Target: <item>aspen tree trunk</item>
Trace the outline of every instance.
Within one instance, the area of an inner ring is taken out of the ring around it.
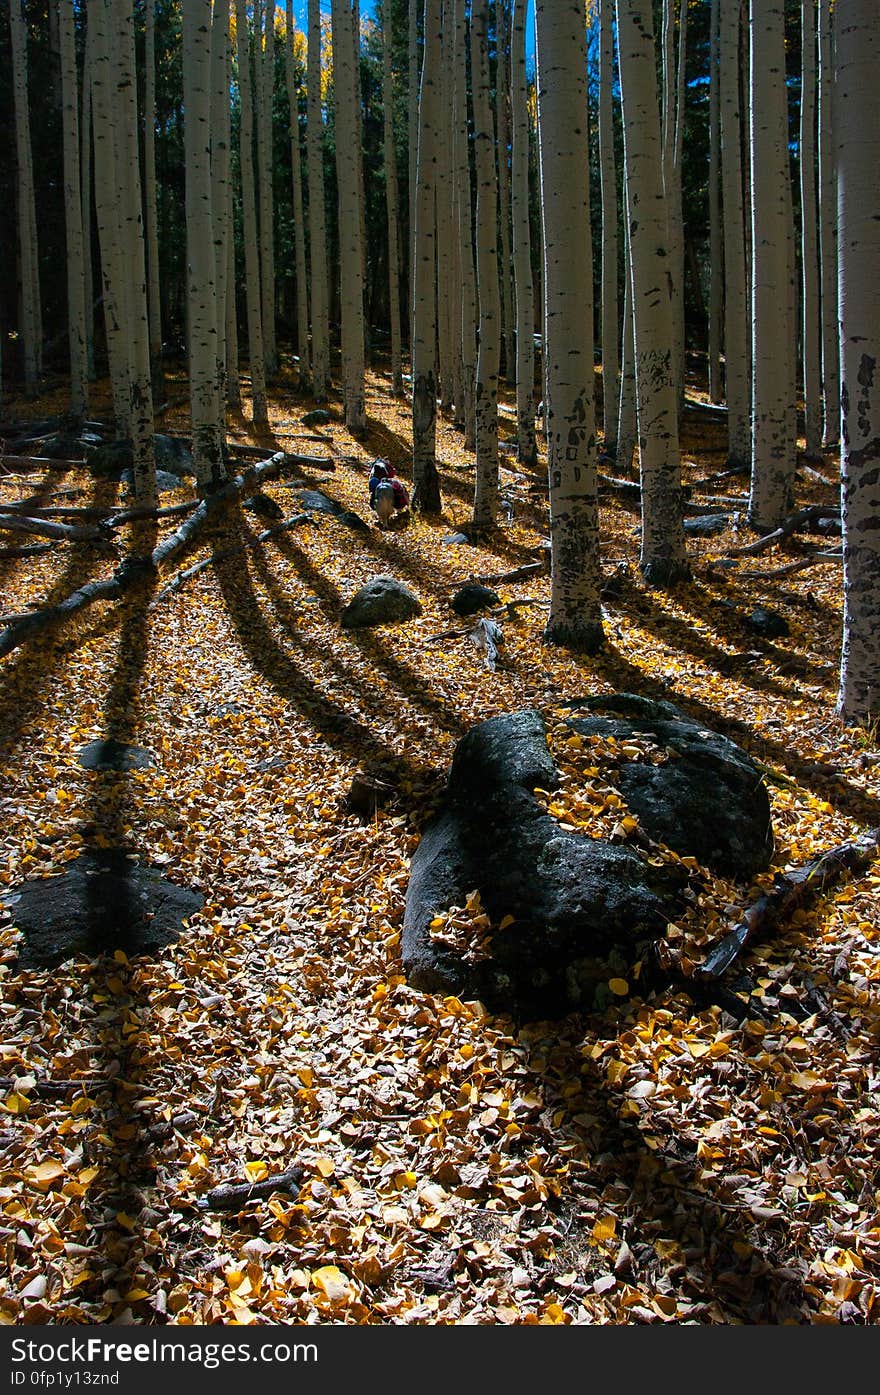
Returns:
[[[602,226],[601,271],[602,296],[601,301],[601,345],[602,359],[604,449],[612,457],[616,451],[620,325],[618,311],[618,214],[613,115],[613,0],[600,0],[599,77],[599,107],[598,112]]]
[[[148,507],[156,506],[154,434],[148,303],[140,167],[134,31],[132,0],[113,0],[111,37],[115,48],[117,85],[112,101],[113,116],[118,128],[116,184],[121,213],[120,238],[126,289],[124,301],[126,310],[125,333],[129,346],[129,429],[132,442],[135,501]]]
[[[75,419],[83,420],[87,411],[87,385],[86,316],[80,168],[79,116],[75,36],[75,20],[73,0],[60,0],[58,13],[63,115],[63,150],[68,308],[68,333],[70,368],[70,412]]]
[[[96,378],[94,347],[94,284],[92,260],[92,174],[91,141],[92,114],[91,101],[91,77],[92,25],[87,23],[86,38],[83,61],[83,68],[80,129],[81,133],[81,176],[80,180],[81,222],[83,231],[85,322],[87,369],[89,382]]]
[[[668,245],[668,219],[662,173],[651,0],[617,0],[619,63],[626,169],[627,213],[630,238],[642,513],[641,570],[646,580],[653,585],[668,585],[689,574],[684,543],[678,428],[679,377],[675,365],[674,315],[666,269],[671,260]]]
[[[408,199],[409,211],[408,234],[408,313],[410,350],[412,355],[413,318],[414,310],[415,244],[417,184],[417,160],[419,133],[419,102],[421,70],[419,60],[419,17],[424,8],[419,0],[408,0]]]
[[[253,102],[245,0],[236,0],[236,37],[241,116],[240,121],[240,158],[243,235],[245,258],[245,283],[253,420],[256,427],[268,427],[262,319],[262,302],[256,222],[256,204],[252,153],[253,147]]]
[[[479,328],[475,391],[476,463],[473,523],[476,530],[491,527],[495,522],[499,496],[498,429],[498,383],[501,337],[501,302],[499,292],[497,215],[497,180],[494,156],[494,128],[489,92],[488,43],[489,0],[472,0],[471,63],[474,121],[474,146],[477,189],[476,231],[477,288],[479,303]]]
[[[403,392],[401,329],[399,232],[397,161],[394,137],[393,111],[392,28],[390,0],[383,0],[382,11],[383,71],[383,131],[387,226],[392,390],[395,396],[401,396]]]
[[[719,0],[719,73],[721,136],[721,170],[723,197],[724,271],[724,334],[726,395],[728,411],[728,466],[741,469],[749,464],[751,451],[750,360],[744,211],[743,206],[742,130],[740,96],[741,0]]]
[[[675,0],[664,0],[663,19],[663,124],[662,169],[669,230],[667,241],[671,295],[673,346],[672,370],[675,376],[677,398],[681,399],[684,381],[684,303],[683,290],[684,241],[683,234],[681,174],[681,147],[683,124],[684,77],[687,11],[687,0],[680,0],[678,66],[675,61]]]
[[[462,306],[462,249],[459,236],[459,217],[457,175],[456,47],[457,37],[457,0],[443,0],[443,67],[444,93],[442,149],[443,160],[442,181],[445,219],[448,227],[449,253],[448,259],[449,271],[448,302],[444,310],[448,321],[447,332],[450,343],[450,385],[453,425],[461,431],[466,426],[461,324]]]
[[[594,385],[592,256],[588,179],[589,144],[586,117],[586,37],[583,4],[578,0],[535,0],[540,196],[544,232],[545,290],[546,415],[548,447],[551,551],[551,599],[544,640],[583,652],[594,653],[604,642],[601,616]]]
[[[145,15],[144,119],[144,207],[147,259],[150,328],[150,350],[154,388],[158,390],[163,379],[161,304],[158,235],[155,145],[156,110],[155,87],[155,0],[145,0]]]
[[[454,374],[452,282],[452,186],[449,174],[450,152],[450,117],[452,109],[452,75],[449,44],[452,29],[450,0],[443,0],[441,21],[442,49],[439,73],[439,94],[435,198],[437,273],[438,352],[438,385],[441,411],[450,412],[454,402],[453,378]]]
[[[880,718],[880,435],[880,199],[877,176],[880,165],[880,13],[874,0],[838,0],[834,16],[836,55],[835,115],[838,199],[843,544],[844,558],[844,620],[838,710],[845,721],[871,723]]]
[[[412,388],[413,440],[413,484],[412,507],[427,513],[439,513],[441,506],[439,476],[436,467],[436,277],[435,198],[439,109],[439,71],[442,49],[442,0],[425,0],[423,61],[418,106],[418,147],[416,173],[415,223],[413,241]]]
[[[213,178],[218,170],[212,168],[212,0],[188,0],[183,9],[183,45],[184,131],[188,281],[189,367],[193,452],[199,494],[212,491],[223,477],[222,449],[223,437],[218,321],[219,305],[216,286],[218,271],[218,244],[214,221]]]
[[[817,193],[816,179],[816,0],[802,0],[802,69],[799,147],[802,270],[801,283],[801,325],[802,371],[805,411],[805,444],[807,457],[816,458],[821,454],[822,424],[820,302]]]
[[[750,0],[751,110],[753,345],[752,425],[752,474],[748,518],[753,527],[771,531],[790,513],[793,504],[796,449],[796,427],[794,355],[793,228],[788,149],[788,124],[785,73],[783,0]]]
[[[624,302],[620,386],[617,422],[617,436],[615,460],[618,468],[627,473],[632,469],[637,437],[637,417],[635,351],[632,287],[631,253],[627,221],[624,217],[625,236],[624,259]],[[624,186],[624,205],[626,197]]]
[[[719,44],[721,0],[711,0],[710,31],[710,153],[709,186],[710,242],[710,291],[708,325],[708,360],[709,400],[714,403],[720,403],[722,399],[721,349],[723,324],[723,290],[724,282],[721,213],[719,196],[721,135],[720,128],[720,97]]]
[[[274,0],[257,0],[255,7],[254,40],[254,87],[256,100],[259,220],[260,241],[261,306],[265,371],[269,381],[278,370],[275,319],[274,207],[272,125],[274,76]]]
[[[361,272],[364,302],[364,330],[365,362],[370,361],[370,329],[369,318],[366,312],[368,280],[368,249],[366,223],[366,206],[364,180],[363,95],[361,76],[361,33],[360,0],[351,0],[354,85],[354,110],[356,141],[356,150],[358,154],[358,177],[357,181],[358,213],[360,226]]]
[[[217,355],[218,410],[222,436],[225,437],[226,357],[227,296],[235,291],[228,278],[228,242],[232,232],[229,219],[231,163],[231,127],[229,93],[230,84],[229,13],[227,0],[214,0],[211,34],[210,69],[211,80],[209,137],[210,141],[210,188],[215,277],[215,312]]]
[[[39,301],[38,249],[35,234],[34,190],[30,132],[27,62],[27,31],[20,0],[10,0],[9,10],[15,116],[16,153],[18,166],[17,203],[21,283],[21,330],[23,353],[24,391],[26,396],[33,399],[37,394],[41,367],[41,319]]]
[[[346,427],[354,433],[365,432],[365,356],[361,226],[358,188],[362,173],[361,153],[357,144],[356,97],[356,76],[354,70],[354,46],[350,0],[333,0],[332,13],[338,202],[338,227],[340,270],[341,336],[344,407]]]
[[[468,141],[467,63],[468,40],[465,0],[455,0],[453,61],[454,65],[454,175],[456,198],[456,227],[459,250],[460,288],[460,344],[462,397],[461,414],[464,423],[465,449],[475,449],[476,438],[474,391],[476,367],[476,342],[477,306],[473,243],[471,174]]]
[[[239,367],[238,322],[236,300],[236,277],[232,179],[230,178],[227,194],[227,214],[229,233],[227,244],[226,347],[226,405],[229,410],[240,412],[242,407]]]
[[[531,259],[531,235],[529,211],[529,124],[525,45],[527,0],[514,0],[511,36],[512,195],[513,241],[516,317],[517,458],[527,469],[536,469],[538,462],[535,427],[534,292]]]
[[[295,253],[297,312],[297,337],[299,357],[299,382],[301,387],[307,386],[310,378],[310,366],[308,328],[308,299],[301,149],[299,115],[299,93],[295,74],[294,25],[292,0],[287,0],[286,11],[285,71],[290,113],[290,127],[293,213]]]
[[[515,326],[511,279],[511,210],[510,181],[508,159],[510,123],[508,112],[510,85],[510,71],[508,49],[509,9],[510,0],[495,0],[497,66],[496,89],[498,184],[501,261],[500,276],[505,378],[508,383],[513,381],[515,358]]]
[[[837,282],[838,238],[836,216],[837,184],[832,117],[834,82],[831,0],[819,0],[819,105],[818,136],[822,351],[823,425],[823,447],[830,448],[840,440],[840,350],[838,323],[838,291]]]
[[[312,325],[312,381],[314,400],[320,404],[326,400],[330,371],[328,279],[323,156],[323,126],[321,84],[321,28],[319,0],[308,0],[308,44],[307,67],[308,99],[307,124],[307,157],[309,200],[310,278]]]
[[[105,334],[116,432],[119,438],[130,437],[130,346],[125,329],[127,318],[121,231],[121,210],[118,195],[115,121],[111,117],[114,107],[114,74],[112,66],[108,0],[96,0],[89,10],[90,64],[92,100],[95,207],[99,249]]]

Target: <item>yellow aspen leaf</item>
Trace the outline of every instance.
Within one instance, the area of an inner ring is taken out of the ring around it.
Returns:
[[[592,1240],[596,1243],[603,1243],[611,1240],[615,1235],[617,1227],[617,1218],[611,1214],[598,1218],[594,1224],[591,1233]]]
[[[627,995],[629,991],[629,983],[624,979],[615,977],[609,980],[608,985],[609,989],[617,996],[623,997]]]
[[[345,1304],[351,1301],[354,1296],[352,1287],[347,1277],[337,1266],[327,1265],[311,1272],[311,1284],[330,1304]]]
[[[77,1176],[79,1181],[83,1186],[87,1186],[99,1175],[99,1168],[93,1166],[82,1169]]]
[[[268,1163],[264,1160],[252,1160],[244,1164],[244,1171],[248,1180],[253,1183],[259,1182],[263,1180],[268,1176],[269,1170]]]
[[[51,1160],[36,1165],[26,1170],[26,1177],[40,1187],[48,1187],[52,1182],[65,1175],[65,1168],[59,1161]]]
[[[316,1160],[316,1167],[321,1176],[325,1178],[331,1177],[335,1171],[335,1163],[333,1159],[326,1155],[321,1155]]]
[[[28,1097],[13,1090],[3,1101],[3,1105],[6,1110],[12,1114],[17,1115],[21,1115],[26,1113],[30,1105],[30,1101]]]

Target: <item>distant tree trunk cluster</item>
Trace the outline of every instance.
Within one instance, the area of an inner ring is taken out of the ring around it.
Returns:
[[[110,377],[117,433],[132,440],[137,501],[155,501],[154,405],[164,397],[167,356],[185,350],[199,491],[208,493],[224,482],[226,414],[246,404],[256,429],[266,429],[271,385],[284,372],[317,404],[338,390],[350,432],[367,433],[367,364],[387,365],[392,392],[412,403],[414,509],[439,515],[438,422],[448,419],[474,453],[473,530],[495,529],[499,515],[499,391],[515,390],[517,462],[529,472],[538,468],[538,402],[549,470],[552,589],[547,640],[592,649],[600,642],[597,476],[599,459],[626,475],[637,460],[641,500],[641,572],[650,586],[687,579],[679,431],[687,393],[699,388],[727,415],[729,469],[749,474],[748,524],[766,533],[780,526],[794,508],[798,458],[841,449],[846,605],[839,709],[848,718],[880,713],[880,429],[876,379],[880,263],[880,10],[875,0],[604,0],[587,7],[575,0],[385,0],[362,14],[356,0],[308,1],[304,34],[290,0],[53,0],[58,87],[36,88],[39,60],[50,40],[46,7],[10,0],[0,16],[0,80],[10,111],[10,155],[0,218],[17,250],[13,294],[3,293],[2,381],[35,398],[51,361],[69,374],[70,416],[83,421],[96,372]],[[56,231],[37,213],[50,186],[63,194],[63,225]]]

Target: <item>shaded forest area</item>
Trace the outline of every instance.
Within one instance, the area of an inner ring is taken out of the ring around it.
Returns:
[[[6,1324],[875,1324],[878,1310],[878,717],[880,450],[873,377],[878,327],[880,96],[865,76],[880,59],[880,21],[870,0],[596,4],[428,0],[364,15],[343,0],[296,32],[291,7],[206,0],[10,2],[0,12],[0,119],[17,144],[0,169],[3,284],[0,545],[0,965],[4,1026],[0,1072],[0,1311]],[[605,916],[531,924],[523,907],[575,840],[674,892],[624,935],[613,918],[630,873],[598,889]],[[744,770],[761,845],[752,858],[715,846],[728,786],[681,795],[681,814],[661,836],[627,780],[685,779],[684,733]],[[461,818],[473,878],[422,915],[417,886],[441,831]],[[525,719],[538,734],[538,765],[495,778],[488,756],[454,802],[476,739]],[[543,862],[512,838],[507,871],[493,841],[509,808],[549,835]],[[408,507],[371,507],[367,482],[378,459],[406,486]],[[593,726],[600,705],[632,722]]]

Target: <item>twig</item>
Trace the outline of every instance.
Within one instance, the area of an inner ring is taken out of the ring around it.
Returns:
[[[548,557],[537,562],[527,564],[506,573],[494,574],[471,578],[461,585],[480,584],[497,584],[514,582],[547,570],[549,562],[549,553]]]
[[[209,1210],[238,1210],[250,1201],[264,1199],[276,1192],[294,1193],[298,1191],[304,1175],[304,1169],[298,1164],[280,1174],[255,1183],[221,1183],[206,1194],[203,1203]]]

